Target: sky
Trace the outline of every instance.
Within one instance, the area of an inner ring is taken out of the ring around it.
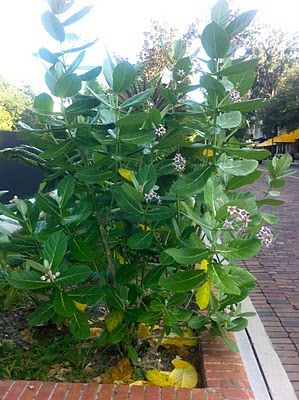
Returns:
[[[143,32],[149,29],[151,19],[159,20],[182,31],[197,18],[206,22],[209,18],[210,9],[215,0],[152,0],[148,1],[140,0],[112,0],[108,1],[96,0],[76,0],[75,5],[70,9],[74,12],[86,5],[93,4],[93,11],[76,24],[69,26],[70,30],[74,27],[76,33],[80,32],[82,40],[88,41],[98,37],[98,42],[89,52],[86,62],[90,65],[102,65],[106,47],[111,53],[115,53],[129,58],[129,61],[134,62],[143,42]],[[0,68],[0,74],[16,85],[23,83],[30,84],[33,90],[37,93],[45,90],[44,77],[45,67],[39,59],[32,54],[42,47],[46,47],[54,52],[59,50],[59,43],[49,37],[42,27],[41,20],[42,13],[48,8],[46,0],[0,0],[0,47],[1,51]],[[258,9],[258,19],[263,22],[286,31],[296,31],[298,27],[298,0],[231,0],[232,5],[242,11],[253,9]]]

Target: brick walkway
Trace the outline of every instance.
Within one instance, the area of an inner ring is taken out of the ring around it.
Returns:
[[[245,267],[257,277],[258,286],[251,299],[279,356],[299,399],[299,283],[299,168],[293,177],[288,178],[285,186],[282,190],[282,198],[286,203],[279,208],[271,207],[271,212],[279,216],[280,222],[273,228],[278,235],[275,245],[263,251],[256,259],[244,262]]]

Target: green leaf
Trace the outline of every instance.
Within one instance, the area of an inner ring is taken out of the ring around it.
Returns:
[[[148,117],[148,114],[144,112],[138,112],[124,117],[123,117],[117,121],[117,125],[119,126],[121,135],[127,133],[129,133],[140,130],[140,129]]]
[[[229,80],[234,84],[235,89],[239,91],[241,96],[242,96],[248,92],[248,91],[252,86],[255,80],[255,74],[253,70],[251,70],[238,74],[229,76]]]
[[[73,290],[67,293],[74,301],[85,304],[93,304],[100,301],[104,298],[105,294],[103,289],[95,286],[85,286]]]
[[[221,184],[217,178],[213,176],[208,179],[205,186],[204,191],[204,200],[207,208],[211,213],[212,216],[216,216],[217,210],[225,201],[223,189]]]
[[[164,251],[174,259],[174,260],[180,264],[193,264],[198,263],[204,259],[208,258],[210,254],[210,250],[206,248],[182,248],[178,249],[174,248],[171,248]]]
[[[58,291],[55,296],[54,299],[53,304],[55,312],[60,315],[67,317],[72,316],[75,312],[76,308],[73,299],[69,297],[67,293],[62,291]]]
[[[120,140],[126,144],[141,145],[149,144],[150,143],[154,141],[156,137],[153,130],[138,130],[140,131],[124,133],[120,135]]]
[[[12,211],[11,211],[9,206],[5,205],[0,203],[0,214],[1,214],[8,217],[13,219],[17,221],[21,221],[20,217],[19,217]]]
[[[64,28],[60,21],[58,19],[52,12],[48,11],[46,11],[42,16],[42,23],[44,27],[49,34],[51,36],[56,40],[60,42],[64,42],[65,38],[65,33]]]
[[[156,206],[158,207],[154,207],[147,210],[144,215],[146,219],[147,220],[151,222],[160,221],[171,218],[175,215],[176,211],[175,208],[173,208],[165,206]]]
[[[279,218],[275,215],[267,213],[261,213],[262,218],[266,221],[265,222],[269,223],[270,224],[277,224],[279,220]]]
[[[52,198],[50,196],[39,193],[37,197],[37,204],[40,209],[45,212],[56,217],[60,217],[60,214],[58,205],[56,201]]]
[[[82,9],[75,13],[64,21],[63,24],[65,26],[70,25],[76,22],[82,18],[88,13],[89,13],[92,8],[92,5],[88,6],[86,6],[82,8]]]
[[[146,100],[150,98],[152,94],[153,93],[151,89],[147,89],[147,90],[140,92],[133,96],[128,99],[121,104],[121,108],[123,109],[125,108],[129,108],[134,106],[143,104]]]
[[[60,230],[50,235],[46,241],[44,246],[43,253],[44,259],[48,261],[50,265],[51,269],[53,266],[56,270],[57,269],[63,259],[67,249],[67,238],[64,233]]]
[[[39,49],[38,54],[42,59],[48,62],[49,62],[54,65],[55,64],[60,61],[59,60],[58,57],[53,53],[51,52],[47,49],[43,47]]]
[[[41,93],[41,94],[35,97],[33,105],[34,109],[41,112],[43,114],[52,113],[54,104],[52,97],[50,96],[46,93]],[[48,118],[47,116],[43,115],[38,115],[37,117],[40,122],[45,122]]]
[[[248,60],[241,62],[235,63],[232,65],[221,70],[220,70],[218,74],[224,76],[229,76],[239,74],[243,74],[246,72],[254,70],[258,63],[258,59],[251,59],[253,60]]]
[[[156,183],[157,177],[157,172],[155,166],[154,166],[150,164],[146,164],[141,168],[137,171],[136,178],[138,182],[142,188],[144,193],[148,193],[153,187]]]
[[[219,81],[210,75],[204,75],[200,78],[200,82],[203,88],[207,90],[208,94],[213,97],[219,96],[217,97],[221,100],[225,95],[225,88],[220,81]]]
[[[205,184],[207,180],[210,176],[212,172],[212,167],[196,167],[193,172],[189,173],[178,179],[175,183],[172,188],[173,192],[181,196],[185,196],[185,197],[199,193],[204,189]]]
[[[229,48],[230,42],[229,37],[226,31],[222,28],[216,22],[212,22],[206,26],[202,33],[201,40],[203,47],[209,57],[214,58],[224,58]]]
[[[262,172],[257,170],[245,176],[234,176],[230,179],[226,185],[226,187],[228,190],[232,190],[236,189],[245,185],[248,185],[253,183],[262,176]]]
[[[108,305],[118,310],[123,311],[125,310],[124,302],[127,300],[123,298],[118,290],[112,287],[108,287],[108,286],[104,288],[105,291],[106,301]]]
[[[68,175],[60,181],[58,185],[57,184],[57,188],[59,199],[59,205],[61,209],[65,208],[65,207],[73,195],[74,193],[75,188],[75,184],[73,179],[72,176]]]
[[[81,80],[82,81],[88,81],[97,78],[100,74],[102,70],[102,67],[100,66],[96,66],[98,67],[95,67],[86,72],[86,73],[79,75],[79,77]]]
[[[205,283],[207,278],[207,274],[202,270],[196,270],[192,271],[182,271],[171,274],[169,277],[164,277],[160,278],[159,283],[161,287],[169,291],[176,292],[184,292],[195,289]]]
[[[61,275],[57,278],[56,278],[55,282],[63,286],[66,285],[73,285],[81,283],[88,279],[91,274],[91,272],[90,268],[84,265],[78,265],[73,265],[64,267],[64,265],[60,270]]]
[[[75,0],[69,0],[65,1],[57,0],[47,0],[48,3],[51,9],[54,14],[61,14],[65,12],[74,4]]]
[[[113,176],[113,172],[94,167],[88,167],[90,168],[85,168],[78,170],[75,174],[75,178],[82,182],[90,184],[100,184],[106,181],[112,177]]]
[[[137,232],[130,236],[129,237],[127,241],[128,246],[132,249],[137,250],[146,249],[150,247],[152,243],[153,239],[153,233],[150,231],[146,231],[142,232]]]
[[[265,101],[264,99],[254,99],[252,100],[244,101],[233,103],[227,104],[219,107],[219,110],[223,112],[228,111],[233,111],[248,112],[253,111],[260,107]]]
[[[150,288],[157,285],[161,276],[165,270],[165,266],[163,265],[159,265],[155,267],[154,267],[147,272],[143,280],[143,284],[144,288]]]
[[[121,285],[126,285],[136,278],[137,274],[140,272],[141,266],[137,264],[132,264],[134,265],[129,264],[125,264],[125,265],[120,266],[116,273],[116,277],[115,278],[117,283]]]
[[[7,279],[7,280],[12,287],[19,289],[32,290],[37,289],[46,288],[50,286],[52,284],[41,280],[41,274],[36,271],[30,270],[29,271],[25,270],[16,270],[11,273]]]
[[[273,206],[280,206],[285,203],[284,202],[284,201],[276,199],[270,198],[265,198],[267,199],[257,200],[257,202],[256,202],[258,206],[266,205]]]
[[[134,83],[136,76],[136,72],[134,68],[131,64],[126,61],[124,61],[116,65],[116,66],[113,72],[113,89],[115,93],[120,93],[126,90]]]
[[[84,241],[76,237],[74,238],[73,238],[70,244],[70,248],[73,256],[76,260],[81,261],[91,261],[93,258],[93,250],[90,244],[86,241]]]
[[[256,239],[237,239],[228,242],[224,244],[216,246],[216,251],[218,252],[226,258],[235,259],[249,259],[255,256],[261,248],[261,244],[260,240]]]
[[[224,113],[218,116],[217,117],[216,122],[221,128],[225,129],[229,129],[238,127],[241,124],[242,120],[242,114],[238,111],[232,111],[230,112]]]
[[[238,295],[240,294],[240,290],[231,277],[230,278],[226,272],[224,267],[223,269],[220,265],[212,263],[209,267],[209,275],[211,279],[213,284],[215,285],[217,289],[225,293]]]
[[[54,145],[42,153],[41,156],[43,159],[48,160],[61,158],[65,158],[68,153],[73,149],[74,145],[72,141],[68,140],[65,140],[60,143]]]
[[[27,320],[28,324],[31,326],[39,326],[44,324],[50,320],[55,314],[55,313],[52,302],[48,302],[41,304],[37,307],[33,313],[31,313]]]
[[[69,66],[66,71],[67,74],[71,74],[71,73],[75,72],[75,71],[81,64],[85,56],[86,52],[84,51],[83,51],[78,54],[78,55],[74,60]]]
[[[222,171],[225,173],[236,176],[241,176],[248,175],[255,171],[256,170],[258,166],[258,162],[255,160],[235,160],[228,157],[224,154],[222,154],[217,163],[217,167]]]
[[[228,22],[230,17],[229,10],[229,6],[227,1],[225,0],[218,0],[216,4],[212,7],[211,12],[211,19],[219,25],[224,28],[225,28]]]
[[[240,267],[233,265],[229,265],[225,267],[226,270],[229,275],[237,285],[239,288],[243,288],[250,289],[254,288],[256,284],[256,280],[254,276],[249,272]]]
[[[269,157],[271,153],[267,150],[261,149],[254,149],[244,148],[240,149],[228,148],[222,148],[223,152],[229,156],[236,156],[245,159],[263,160],[264,159]]]
[[[118,205],[123,211],[133,214],[139,215],[143,213],[141,202],[143,201],[143,197],[141,193],[125,182],[123,185],[115,189],[115,198]]]
[[[234,20],[229,23],[225,30],[230,36],[234,36],[240,33],[251,23],[255,16],[257,11],[255,10],[251,10],[246,12],[245,12],[236,17]]]
[[[71,97],[78,93],[81,89],[82,84],[81,80],[77,75],[73,73],[71,74],[66,73],[60,77],[55,84],[53,92],[52,92],[55,96],[63,98],[67,97]]]
[[[90,335],[90,328],[87,317],[86,315],[80,312],[76,312],[72,317],[69,322],[69,328],[71,332],[76,338],[81,339],[87,339]]]
[[[248,320],[246,318],[240,317],[238,318],[236,318],[230,322],[227,326],[227,331],[232,332],[238,332],[243,330],[246,328],[248,324]]]
[[[110,343],[115,344],[119,343],[122,340],[126,333],[126,324],[123,324],[114,329],[110,334],[109,339]]]
[[[173,55],[175,60],[177,61],[183,58],[186,52],[186,45],[184,41],[182,40],[178,40],[174,42],[173,49]]]

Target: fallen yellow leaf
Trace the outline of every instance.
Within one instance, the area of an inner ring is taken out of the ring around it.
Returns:
[[[86,310],[87,306],[87,304],[85,304],[74,301],[76,308],[80,311],[84,312]]]
[[[99,337],[103,331],[103,329],[98,327],[94,327],[90,328],[90,336],[93,337]]]
[[[116,382],[121,382],[124,384],[129,384],[133,373],[133,368],[131,363],[129,359],[127,358],[123,358],[117,363],[115,367],[113,367],[110,374],[111,376],[111,383]]]
[[[148,371],[146,371],[146,377],[151,384],[159,386],[174,386],[175,384],[173,380],[170,376],[170,373],[166,371],[150,370]]]
[[[130,384],[130,386],[135,385],[144,386],[146,386],[150,385],[150,382],[145,380],[137,380],[139,381],[135,381]]]
[[[192,330],[192,329],[187,327],[183,333],[183,336],[179,336],[174,333],[171,333],[162,340],[161,344],[164,345],[170,345],[180,347],[186,345],[186,346],[190,346],[192,347],[197,345],[197,341],[198,340],[191,338],[195,336],[193,331]]]
[[[122,323],[124,319],[124,315],[121,311],[115,310],[116,311],[112,311],[105,319],[105,322],[108,332],[111,332]]]
[[[125,179],[131,182],[132,182],[134,176],[134,172],[130,170],[122,168],[119,168],[118,171],[119,175]]]
[[[187,362],[176,358],[171,361],[175,368],[172,370],[169,376],[177,387],[192,388],[196,387],[198,380],[197,372],[194,366]]]

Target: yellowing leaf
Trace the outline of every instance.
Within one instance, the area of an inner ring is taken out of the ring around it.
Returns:
[[[171,361],[175,368],[172,370],[169,376],[172,380],[173,381],[175,386],[179,387],[192,388],[196,387],[198,380],[197,372],[193,365],[185,361],[179,359],[175,359]]]
[[[105,322],[108,332],[111,332],[122,323],[124,319],[124,314],[120,311],[117,310],[113,311],[106,317]]]
[[[205,259],[201,261],[200,265],[200,269],[205,270],[203,271],[207,271],[208,265],[208,261],[209,260]]]
[[[179,336],[173,333],[170,334],[161,341],[162,345],[170,345],[180,347],[185,345],[188,346],[196,346],[197,344],[197,339],[195,339],[191,338],[195,336],[191,328],[186,328],[183,334],[183,336]]]
[[[151,384],[159,386],[173,386],[175,385],[173,380],[174,379],[170,378],[170,373],[165,371],[151,370],[147,371],[146,372],[146,377]]]
[[[87,304],[85,304],[74,301],[76,308],[80,311],[84,312],[86,310],[87,306]]]
[[[139,339],[142,340],[147,339],[151,336],[150,331],[150,327],[147,325],[143,323],[140,323],[138,326],[138,330],[137,334]]]
[[[125,260],[123,256],[122,256],[118,253],[117,252],[116,257],[121,265],[124,265],[125,264]]]
[[[211,295],[211,282],[209,278],[202,286],[197,289],[196,294],[196,302],[199,308],[203,310],[207,308],[209,304]]]
[[[118,171],[119,175],[125,179],[131,182],[132,182],[134,176],[134,172],[130,170],[122,168],[119,168]]]
[[[214,155],[214,151],[210,149],[205,149],[202,151],[202,155],[206,157],[213,157]]]
[[[103,331],[103,329],[98,327],[94,327],[90,328],[90,336],[93,337],[99,337]]]
[[[110,373],[106,374],[102,379],[102,383],[113,383],[124,384],[128,384],[130,383],[133,372],[133,368],[131,363],[129,359],[127,358],[123,358],[111,369]]]
[[[150,382],[145,380],[137,380],[139,381],[135,381],[130,384],[130,386],[134,385],[145,386],[149,386],[150,384]]]
[[[140,223],[139,225],[138,223],[138,227],[145,231],[149,231],[152,229],[148,226],[144,226],[146,225]]]

